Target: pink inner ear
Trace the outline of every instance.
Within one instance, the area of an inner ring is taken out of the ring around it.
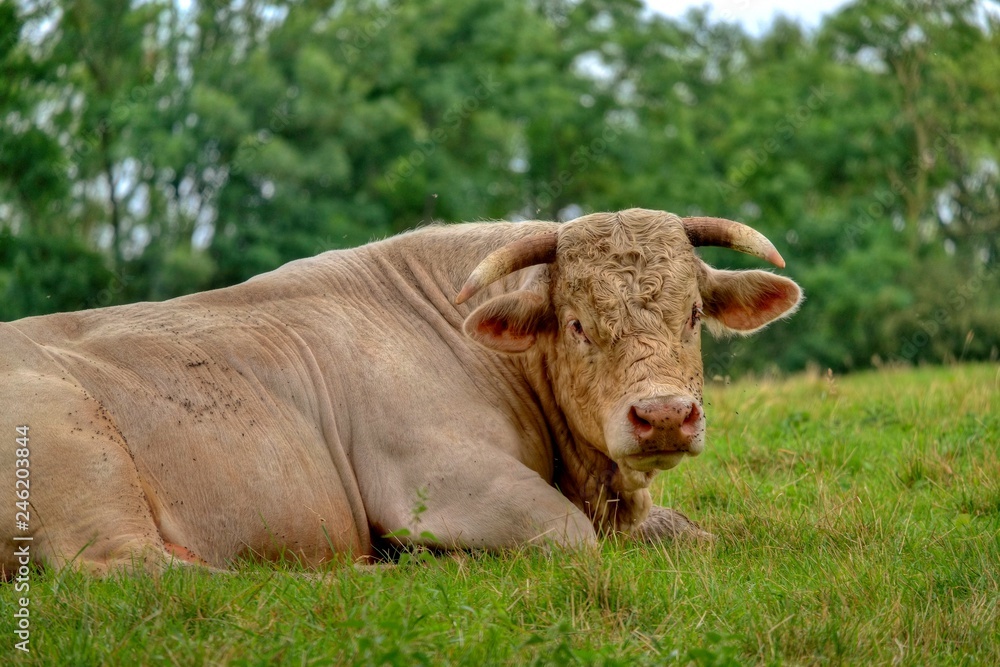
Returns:
[[[759,296],[757,306],[768,321],[773,318],[778,316],[783,313],[794,304],[797,295],[788,290],[783,289],[784,285],[778,285],[779,289],[775,291],[769,291]]]
[[[519,353],[528,350],[536,341],[538,330],[544,320],[546,303],[541,296],[525,291],[518,291],[493,298],[472,312],[463,325],[463,329],[468,336],[485,347],[497,351],[509,353]]]
[[[479,335],[499,338],[505,335],[509,328],[508,323],[504,320],[496,318],[489,318],[479,322],[477,327]]]
[[[535,342],[535,334],[511,326],[511,322],[502,317],[488,317],[476,323],[475,331],[481,343],[499,351],[514,353],[526,351]]]
[[[768,295],[759,300],[754,304],[747,306],[743,305],[727,310],[723,315],[723,321],[727,326],[739,330],[755,329],[777,317],[787,309],[786,295]]]
[[[775,278],[770,284],[757,284],[755,289],[739,289],[736,281],[730,284],[731,290],[715,306],[713,315],[725,326],[733,330],[749,332],[760,328],[783,315],[795,307],[800,295],[799,289],[793,283]]]

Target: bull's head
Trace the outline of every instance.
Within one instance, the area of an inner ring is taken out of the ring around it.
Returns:
[[[574,438],[601,450],[620,466],[641,472],[673,468],[686,455],[697,455],[703,450],[705,426],[700,331],[703,319],[714,333],[751,333],[796,310],[802,293],[794,281],[763,271],[727,271],[713,269],[698,258],[693,246],[723,246],[758,256],[781,268],[785,263],[768,239],[743,224],[716,218],[680,218],[670,213],[633,209],[618,213],[591,214],[563,224],[557,231],[526,237],[491,253],[473,272],[455,302],[461,303],[489,284],[519,269],[540,265],[521,289],[489,300],[470,313],[463,327],[468,336],[490,349],[508,353],[525,353],[533,348],[543,355],[549,379]]]

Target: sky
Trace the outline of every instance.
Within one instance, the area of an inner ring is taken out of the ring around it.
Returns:
[[[726,20],[741,23],[746,30],[752,34],[760,34],[771,22],[775,14],[783,14],[811,28],[817,27],[823,15],[831,12],[842,6],[848,4],[847,0],[751,0],[647,0],[647,5],[655,11],[673,17],[681,17],[689,8],[707,6],[711,7],[709,17],[714,21]]]

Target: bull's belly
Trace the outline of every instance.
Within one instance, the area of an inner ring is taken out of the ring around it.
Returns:
[[[225,567],[235,559],[249,558],[317,565],[339,558],[367,556],[371,549],[366,525],[358,526],[351,502],[327,450],[328,444],[300,424],[290,423],[275,427],[227,422],[225,429],[216,422],[195,423],[178,432],[175,419],[167,418],[160,423],[146,424],[147,428],[123,427],[125,438],[131,450],[156,523],[165,542],[182,545],[213,565]]]
[[[155,521],[165,542],[184,546],[213,565],[223,568],[240,559],[283,561],[313,566],[340,559],[369,555],[371,547],[353,520],[348,503],[336,487],[314,489],[309,485],[315,481],[307,475],[268,480],[257,478],[242,484],[227,484],[220,488],[194,492],[177,478],[167,475],[148,483],[144,480]]]

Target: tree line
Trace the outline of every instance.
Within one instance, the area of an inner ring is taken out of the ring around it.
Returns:
[[[17,0],[0,6],[0,319],[166,298],[238,282],[296,258],[363,243],[434,220],[569,219],[581,213],[638,206],[737,219],[756,227],[776,243],[808,297],[801,313],[758,337],[705,344],[708,376],[819,365],[837,372],[885,364],[997,359],[1000,346],[1000,113],[1000,19],[986,0],[856,0],[811,29],[780,17],[759,35],[695,9],[678,20],[652,14],[637,0],[429,0],[425,2],[276,0]],[[752,259],[706,248],[706,260],[733,269],[760,265]]]

